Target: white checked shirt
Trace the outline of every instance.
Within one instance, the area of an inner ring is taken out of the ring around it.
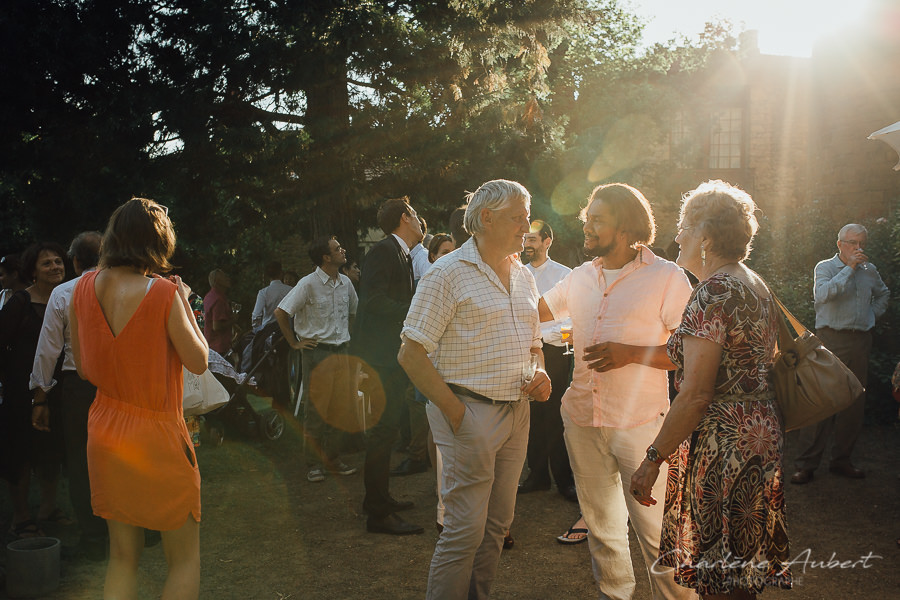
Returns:
[[[295,334],[300,338],[314,339],[318,342],[333,345],[339,345],[349,341],[349,316],[357,313],[358,297],[349,278],[340,273],[333,280],[318,266],[314,272],[302,278],[277,306],[293,317]]]
[[[482,259],[473,237],[460,248],[436,261],[419,282],[400,336],[422,345],[445,382],[456,384],[497,401],[517,401],[525,398],[520,389],[523,384],[525,367],[529,364],[531,348],[541,348],[539,320],[537,310],[539,296],[532,274],[518,262],[510,258],[510,289],[509,293],[492,269]]]
[[[643,346],[658,346],[666,343],[671,332],[680,324],[683,312],[692,291],[686,275],[676,264],[656,257],[646,246],[641,246],[635,259],[624,266],[617,278],[608,287],[602,272],[602,258],[581,265],[542,297],[556,318],[572,316],[575,365],[572,382],[562,399],[563,408],[578,426],[629,429],[643,424],[669,411],[667,371],[638,364],[631,364],[602,373],[590,370],[583,359],[584,347],[606,341]]]

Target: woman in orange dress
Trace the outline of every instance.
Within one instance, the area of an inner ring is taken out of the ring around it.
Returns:
[[[207,368],[208,346],[188,307],[189,288],[177,277],[162,280],[151,273],[168,271],[176,240],[166,208],[148,199],[134,198],[114,211],[103,238],[99,271],[85,274],[76,287],[70,311],[73,353],[79,374],[99,388],[89,414],[87,450],[93,512],[107,521],[110,537],[110,556],[103,593],[106,598],[137,598],[137,567],[144,544],[143,528],[160,530],[168,568],[162,599],[196,599],[199,594],[200,559],[199,554],[200,478],[193,447],[182,415],[182,366],[199,375]]]

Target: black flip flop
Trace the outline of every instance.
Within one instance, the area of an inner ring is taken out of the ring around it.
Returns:
[[[556,537],[557,541],[562,544],[572,545],[582,543],[587,541],[588,529],[584,528],[573,528],[568,529],[566,533]],[[569,535],[583,533],[586,537],[575,539],[569,537]]]

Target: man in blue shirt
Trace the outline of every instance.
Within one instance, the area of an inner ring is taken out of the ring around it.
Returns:
[[[815,269],[814,297],[816,314],[816,334],[823,344],[844,362],[865,387],[867,380],[867,368],[875,320],[885,314],[890,293],[873,264],[869,263],[866,255],[867,231],[861,224],[847,224],[840,230],[837,242],[838,252],[833,258],[819,262]],[[841,476],[856,479],[865,477],[864,471],[853,466],[850,456],[863,425],[865,398],[863,393],[851,406],[836,415],[801,430],[800,437],[801,452],[796,462],[797,470],[790,479],[793,484],[804,484],[809,482],[822,457],[829,437],[834,434],[830,471]]]

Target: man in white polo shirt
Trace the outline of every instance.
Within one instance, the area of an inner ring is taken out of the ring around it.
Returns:
[[[630,600],[636,587],[628,540],[628,521],[635,530],[649,574],[653,598],[685,599],[697,597],[693,591],[675,584],[672,570],[657,566],[663,507],[661,502],[648,510],[622,489],[645,457],[669,409],[667,370],[674,367],[665,353],[666,340],[679,324],[692,287],[679,266],[655,256],[648,248],[655,236],[655,225],[649,203],[637,189],[621,183],[596,187],[583,214],[586,254],[597,258],[578,267],[540,299],[541,321],[572,317],[575,365],[572,383],[562,398],[562,413],[569,456],[575,477],[580,507],[587,524],[592,561],[601,598]],[[666,464],[662,465],[658,488],[665,485]],[[665,490],[656,488],[654,495],[662,497]]]
[[[352,405],[347,354],[350,321],[356,312],[358,301],[355,289],[347,276],[339,273],[339,267],[346,262],[345,251],[334,238],[319,238],[311,243],[308,254],[316,267],[315,271],[301,279],[279,304],[273,313],[284,337],[293,348],[302,350],[302,379],[304,383],[301,401],[304,407],[308,473],[306,478],[311,482],[324,481],[327,470],[343,475],[351,475],[359,469],[343,464],[339,457],[337,435],[342,423],[346,424],[352,411]]]
[[[434,264],[420,281],[401,333],[403,341],[398,360],[418,389],[431,401],[426,410],[434,438],[443,458],[441,489],[445,506],[444,525],[431,562],[427,594],[429,600],[459,600],[467,598],[487,599],[498,567],[503,538],[513,518],[517,484],[525,459],[529,418],[528,397],[545,402],[552,386],[544,370],[530,367],[542,364],[540,333],[537,310],[538,294],[532,275],[512,255],[523,250],[523,237],[529,230],[530,193],[517,182],[496,180],[487,182],[470,195],[465,217],[465,229],[474,236],[460,248]]]

